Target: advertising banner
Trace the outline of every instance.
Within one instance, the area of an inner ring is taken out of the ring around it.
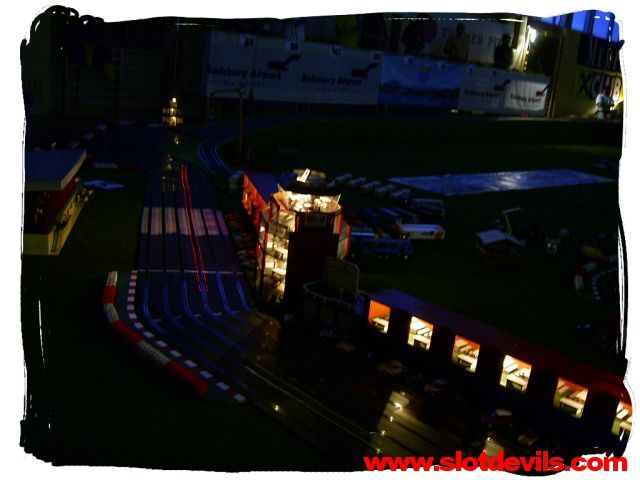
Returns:
[[[426,59],[405,55],[384,54],[383,59],[379,97],[379,104],[419,106],[453,108],[457,107],[463,71],[463,65],[458,63]]]
[[[594,69],[578,65],[576,69],[575,86],[575,96],[580,99],[584,99],[595,100],[598,94],[603,93],[612,99],[616,103],[622,101],[624,97],[622,77],[620,73]]]
[[[308,42],[293,42],[280,38],[258,37],[248,35],[213,32],[211,39],[207,72],[207,96],[237,97],[238,93],[232,90],[243,87],[246,95],[259,100],[346,104],[377,104],[382,58],[382,54],[378,52],[348,49],[342,47]]]
[[[476,67],[468,64],[464,70],[460,92],[459,109],[496,113],[523,113],[537,115],[543,115],[550,81],[549,77],[530,75],[498,69]]]

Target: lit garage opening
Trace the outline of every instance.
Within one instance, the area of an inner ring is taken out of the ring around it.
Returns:
[[[612,429],[612,433],[619,437],[627,436],[627,438],[630,434],[632,426],[632,414],[633,416],[632,406],[629,404],[621,401],[618,405]]]
[[[566,379],[560,378],[558,382],[554,399],[554,406],[569,413],[576,418],[581,418],[588,393],[588,389],[580,385],[567,381]]]
[[[430,348],[431,339],[433,331],[433,325],[414,316],[411,319],[409,336],[408,337],[408,344],[422,349],[427,350]]]
[[[477,359],[480,349],[480,345],[465,338],[460,336],[456,336],[452,356],[453,362],[461,366],[471,372],[475,372],[477,363]]]
[[[531,372],[531,365],[508,355],[504,359],[500,385],[506,388],[515,390],[524,393],[526,390]]]
[[[390,307],[378,302],[372,300],[370,303],[369,316],[369,324],[375,328],[382,333],[387,333],[389,324],[390,312]]]

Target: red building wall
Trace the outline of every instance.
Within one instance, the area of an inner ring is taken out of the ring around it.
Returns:
[[[77,179],[73,178],[62,190],[52,191],[26,191],[24,199],[25,206],[24,213],[24,229],[26,233],[48,233],[52,229],[54,220],[70,196],[77,184]]]

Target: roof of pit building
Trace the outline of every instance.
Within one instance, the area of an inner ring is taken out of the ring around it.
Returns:
[[[25,152],[24,172],[25,174],[25,191],[51,191],[62,190],[74,177],[80,168],[86,156],[86,151],[83,149],[72,149],[70,150],[58,150],[44,151],[38,150]]]

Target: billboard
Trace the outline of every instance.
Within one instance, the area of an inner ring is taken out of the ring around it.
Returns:
[[[524,113],[534,115],[543,115],[545,111],[546,100],[550,82],[550,77],[530,75],[498,69],[478,67],[471,65],[465,65],[460,92],[459,108],[465,110],[481,111],[492,113]]]
[[[218,32],[212,32],[207,70],[207,96],[236,97],[237,93],[232,90],[244,87],[246,95],[258,100],[345,104],[377,104],[382,58],[381,52],[349,49],[340,46],[303,42],[297,42],[284,39]]]

